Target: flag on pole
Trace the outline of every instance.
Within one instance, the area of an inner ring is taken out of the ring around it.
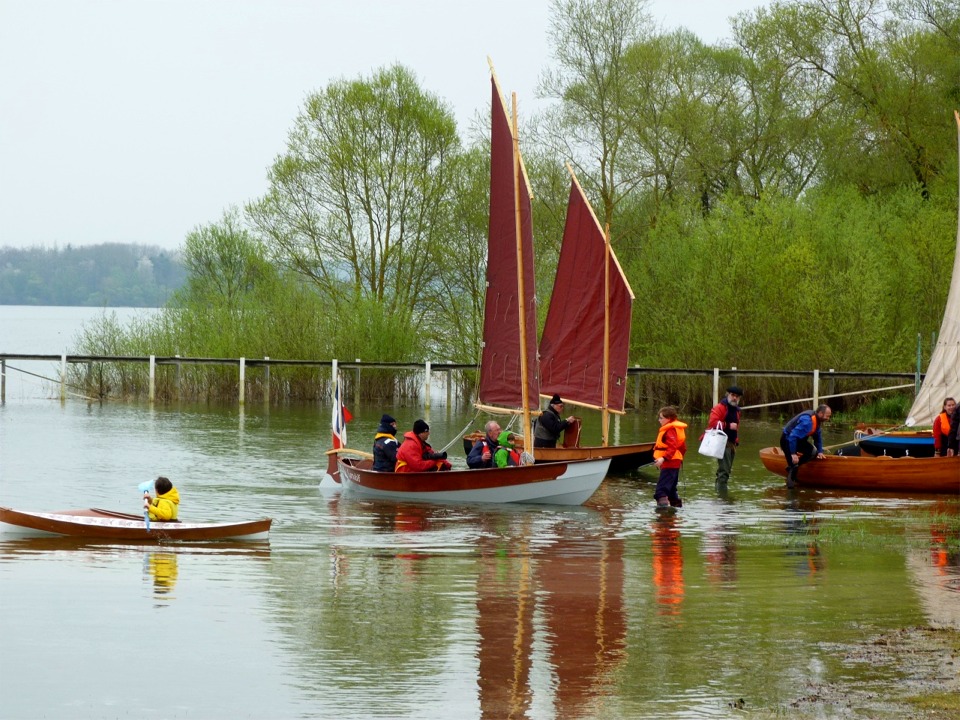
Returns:
[[[347,445],[347,439],[346,424],[352,420],[352,415],[346,407],[342,404],[340,376],[337,372],[334,394],[334,400],[332,412],[332,445],[333,449],[344,447]]]

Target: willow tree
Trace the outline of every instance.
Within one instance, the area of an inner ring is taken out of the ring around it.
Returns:
[[[290,133],[285,153],[277,158],[269,172],[268,195],[247,207],[250,220],[271,245],[275,259],[311,280],[338,314],[352,313],[361,301],[368,311],[382,313],[402,324],[411,322],[411,313],[434,313],[437,293],[435,257],[447,234],[453,160],[461,149],[452,112],[439,98],[423,90],[411,70],[399,65],[377,71],[369,78],[337,81],[308,97]]]

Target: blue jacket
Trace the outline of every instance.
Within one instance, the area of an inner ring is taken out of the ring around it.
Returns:
[[[494,457],[498,448],[498,443],[496,438],[491,438],[485,434],[483,439],[476,442],[467,457],[467,464],[469,468],[474,469],[489,468],[495,466]],[[491,455],[490,460],[484,462],[482,457],[485,447],[488,447]]]
[[[793,418],[784,426],[783,433],[787,438],[791,454],[796,453],[797,443],[812,436],[818,455],[823,453],[821,430],[821,422],[815,416],[815,411],[804,411]]]

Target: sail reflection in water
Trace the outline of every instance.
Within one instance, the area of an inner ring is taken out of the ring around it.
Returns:
[[[593,717],[593,705],[608,693],[614,670],[624,661],[625,635],[623,541],[588,532],[582,524],[558,520],[545,537],[531,537],[526,526],[517,538],[495,532],[483,540],[477,584],[477,615],[480,701],[483,718],[527,717],[534,701],[531,674],[536,660],[546,663],[545,671],[552,675],[553,704],[556,717]]]

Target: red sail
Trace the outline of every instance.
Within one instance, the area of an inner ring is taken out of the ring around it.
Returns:
[[[539,385],[537,379],[536,334],[536,313],[530,190],[522,160],[515,152],[511,124],[496,79],[492,78],[491,169],[490,211],[487,268],[487,284],[483,333],[484,343],[482,352],[478,396],[481,403],[508,408],[522,408],[520,308],[521,304],[518,287],[517,204],[519,199],[524,287],[523,311],[525,316],[527,345],[526,350],[528,404],[531,411],[538,408]]]
[[[557,393],[565,400],[596,407],[603,407],[605,292],[605,235],[579,183],[573,178],[559,263],[540,347],[541,388],[548,394]],[[633,294],[611,247],[609,257],[609,356],[607,409],[623,411],[628,359]]]

